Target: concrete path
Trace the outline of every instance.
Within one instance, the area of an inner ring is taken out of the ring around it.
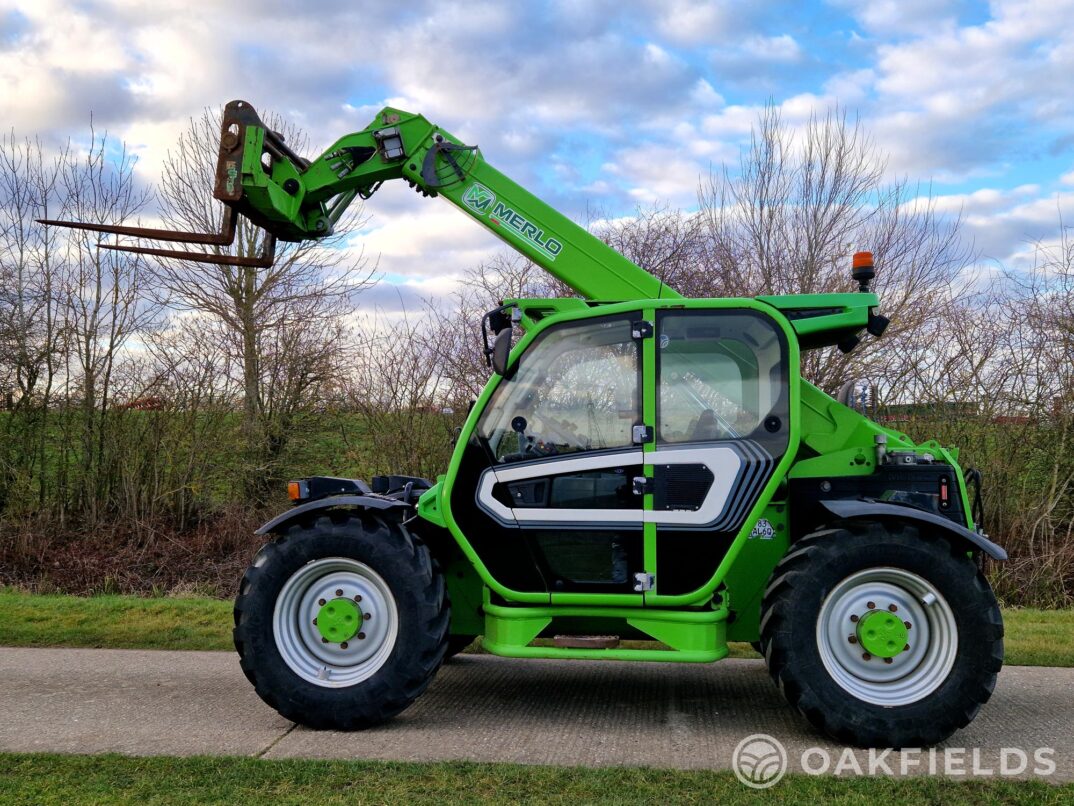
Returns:
[[[842,758],[842,772],[868,771],[869,758],[865,750],[843,759],[844,749],[818,736],[783,701],[759,660],[728,660],[712,665],[568,661],[518,661],[480,655],[461,656],[443,667],[426,695],[391,723],[365,732],[346,734],[312,731],[291,725],[258,699],[231,653],[0,648],[0,750],[182,755],[205,754],[289,757],[493,761],[596,766],[617,765],[728,769],[735,746],[749,734],[768,733],[786,746],[792,769],[822,769],[826,753],[833,772]],[[1029,758],[1021,777],[1033,777],[1042,766],[1033,759],[1039,748],[1052,748],[1056,771],[1043,780],[1074,781],[1074,669],[1007,667],[993,697],[970,727],[955,734],[931,761],[933,767],[959,777],[971,777],[974,766],[999,774],[1001,748],[1016,748],[1007,754],[1008,768],[1018,766],[1019,750]],[[928,751],[907,758],[907,772],[929,771]],[[891,753],[882,762],[898,774],[901,756]]]

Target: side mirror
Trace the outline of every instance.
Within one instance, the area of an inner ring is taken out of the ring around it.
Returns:
[[[511,346],[512,328],[509,326],[497,332],[494,338],[492,349],[491,361],[494,372],[501,375],[505,375]]]
[[[854,378],[849,380],[841,387],[836,396],[837,401],[848,407],[856,410],[863,414],[869,415],[875,408],[876,390],[875,385],[866,379]]]

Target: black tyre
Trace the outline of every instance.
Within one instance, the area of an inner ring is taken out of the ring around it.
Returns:
[[[906,523],[845,522],[797,541],[775,569],[762,603],[761,641],[770,674],[785,696],[812,724],[843,743],[873,747],[913,747],[933,745],[969,723],[992,694],[1003,659],[1003,625],[995,596],[965,549]]]
[[[450,613],[445,584],[426,547],[399,524],[368,512],[333,512],[293,526],[261,549],[243,577],[234,610],[234,640],[243,670],[261,698],[287,719],[315,728],[362,729],[396,716],[424,692],[446,655]]]

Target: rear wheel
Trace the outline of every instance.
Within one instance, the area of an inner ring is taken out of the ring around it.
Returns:
[[[445,656],[450,613],[443,578],[433,564],[427,549],[400,525],[369,513],[335,513],[296,525],[261,550],[243,578],[235,609],[235,641],[243,670],[263,699],[287,719],[316,728],[357,729],[380,723],[403,710],[425,690]]]
[[[992,694],[1003,659],[1003,628],[998,605],[990,587],[966,552],[938,536],[922,533],[908,524],[852,522],[808,536],[797,542],[776,568],[764,597],[761,642],[771,675],[786,697],[816,726],[842,742],[865,746],[915,746],[935,744],[968,724]]]

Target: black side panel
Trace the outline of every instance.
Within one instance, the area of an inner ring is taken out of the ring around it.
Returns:
[[[516,508],[569,509],[585,509],[589,510],[633,508],[641,507],[631,487],[633,477],[643,474],[641,465],[610,467],[596,470],[555,474],[556,465],[550,461],[547,465],[548,475],[512,482],[495,484],[492,495],[505,506]]]
[[[553,592],[584,592],[633,593],[632,572],[643,568],[643,538],[641,529],[627,529],[617,530],[524,530],[537,547],[538,560]]]
[[[735,533],[700,532],[671,532],[662,530],[657,541],[657,568],[658,588],[660,595],[674,595],[692,592],[709,581],[733,541]]]
[[[830,520],[830,514],[824,505],[825,501],[866,498],[897,504],[907,504],[934,512],[937,516],[964,527],[967,521],[957,486],[957,478],[952,467],[946,464],[882,465],[872,475],[823,478],[790,479],[789,490],[792,518],[792,538],[798,538]],[[941,502],[941,493],[946,487],[946,501]]]
[[[703,464],[682,464],[680,465],[654,465],[653,491],[654,497],[653,509],[658,511],[681,510],[699,510],[715,479],[711,470]]]
[[[475,495],[480,475],[489,465],[487,453],[472,439],[466,446],[452,490],[451,509],[457,523],[494,578],[507,587],[524,592],[545,592],[547,587],[537,564],[531,538],[516,528],[505,527],[477,507]]]

